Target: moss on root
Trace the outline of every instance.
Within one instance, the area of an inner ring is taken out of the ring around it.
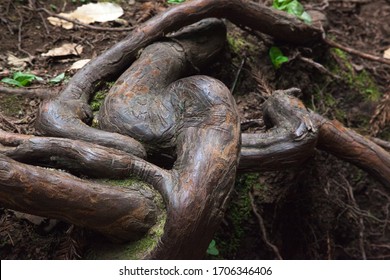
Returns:
[[[141,239],[132,242],[121,244],[114,244],[110,242],[97,242],[92,245],[87,258],[92,259],[128,260],[133,260],[142,259],[157,246],[158,242],[163,234],[165,222],[167,217],[163,201],[161,195],[149,185],[134,177],[122,180],[109,180],[105,179],[99,181],[111,185],[125,187],[133,189],[137,189],[141,191],[145,189],[154,192],[154,202],[161,211],[158,215],[156,223]]]
[[[115,82],[106,82],[100,90],[96,92],[90,101],[89,104],[93,113],[94,117],[93,116],[92,127],[98,128],[99,126],[98,120],[97,116],[101,106],[110,89],[114,83]]]
[[[264,187],[259,181],[260,174],[256,173],[248,173],[250,174],[241,175],[237,180],[235,186],[236,193],[234,196],[230,206],[225,215],[225,220],[230,224],[228,228],[232,229],[227,238],[221,231],[216,234],[215,238],[220,254],[217,258],[226,258],[230,259],[231,257],[236,255],[246,237],[248,228],[247,225],[252,217],[252,208],[250,200],[249,193],[252,190],[262,190]]]

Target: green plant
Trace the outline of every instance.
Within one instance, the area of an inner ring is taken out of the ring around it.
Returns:
[[[168,0],[167,3],[172,4],[179,4],[185,2],[185,0]]]
[[[59,83],[63,81],[65,77],[65,73],[62,73],[53,78],[49,80],[49,82],[55,84]]]
[[[82,4],[85,4],[90,2],[90,0],[72,0],[72,3],[77,3],[78,2]]]
[[[207,254],[214,256],[218,256],[219,255],[219,251],[216,247],[216,241],[214,240],[212,240],[209,245],[207,250]]]
[[[269,56],[271,60],[272,63],[276,69],[279,69],[283,63],[287,62],[289,61],[288,57],[284,56],[282,52],[278,47],[274,46],[272,46],[269,51]]]
[[[44,80],[43,79],[33,74],[28,73],[24,73],[19,71],[14,73],[12,78],[3,78],[1,81],[1,82],[19,87],[29,86],[28,85],[32,83],[31,82],[35,80],[40,81]]]
[[[296,0],[274,0],[273,3],[273,7],[276,9],[287,12],[288,13],[297,17],[302,20],[306,23],[311,24],[312,20],[310,16],[304,9],[303,5]]]

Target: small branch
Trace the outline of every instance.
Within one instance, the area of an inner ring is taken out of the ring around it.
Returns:
[[[362,256],[362,259],[366,260],[367,258],[365,249],[364,244],[364,232],[365,228],[364,224],[364,220],[362,216],[363,215],[359,215],[359,225],[360,229],[359,234],[359,244]],[[348,181],[343,177],[344,180],[348,187],[346,191],[347,191],[348,197],[349,197],[351,201],[353,206],[360,211],[360,209],[355,199],[352,188]]]
[[[145,189],[141,191],[134,189],[108,185],[82,180],[61,171],[46,169],[17,162],[6,156],[0,154],[0,203],[4,207],[36,215],[60,219],[77,225],[95,230],[117,241],[127,241],[136,239],[143,236],[155,223],[158,209],[153,200],[155,194],[150,190]]]
[[[266,229],[264,223],[264,221],[262,217],[258,211],[254,201],[254,198],[251,192],[248,193],[250,199],[251,207],[252,205],[252,210],[256,217],[257,217],[259,226],[260,226],[261,234],[263,240],[266,244],[266,245],[270,247],[275,254],[278,259],[281,260],[283,259],[281,255],[280,254],[279,249],[272,243],[268,240]]]
[[[4,123],[10,128],[19,133],[20,133],[20,131],[16,125],[15,127],[15,124],[9,120],[0,112],[0,121]]]
[[[232,94],[233,94],[237,84],[239,78],[243,67],[246,61],[246,57],[244,57],[241,62],[236,74],[233,84],[230,90]]]
[[[20,19],[19,25],[18,26],[18,44],[17,46],[19,51],[20,51],[26,54],[31,58],[34,56],[32,55],[28,52],[22,48],[22,31],[23,21],[23,17],[20,12],[18,12]]]
[[[54,96],[57,92],[51,88],[13,88],[0,86],[0,96],[13,95],[30,98],[36,98],[47,99]]]
[[[45,28],[47,36],[48,35],[50,34],[50,31],[43,16],[41,12],[38,12],[38,13]]]
[[[322,73],[328,75],[333,78],[337,80],[341,79],[340,78],[339,76],[334,74],[327,69],[322,65],[309,58],[304,57],[299,55],[298,58],[302,61],[306,63],[307,63],[312,66],[318,70]]]
[[[330,153],[341,159],[345,160],[361,168],[382,182],[384,186],[390,188],[390,154],[385,150],[365,137],[352,130],[345,127],[337,121],[330,121],[319,115],[312,112],[312,120],[318,124],[319,128],[319,134],[317,147],[320,149]]]
[[[328,39],[324,39],[324,42],[330,46],[333,47],[338,48],[347,52],[348,53],[356,55],[366,59],[378,62],[385,64],[390,65],[390,60],[388,59],[386,59],[376,56],[366,53],[365,53],[349,47],[347,47],[335,42]]]
[[[373,142],[385,149],[390,150],[390,142],[374,137],[370,137],[369,139]]]

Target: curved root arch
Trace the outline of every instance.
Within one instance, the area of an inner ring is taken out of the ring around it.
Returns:
[[[240,0],[194,0],[172,8],[141,25],[126,38],[98,57],[77,73],[59,95],[42,103],[36,126],[49,137],[24,136],[0,131],[0,202],[7,207],[36,214],[54,217],[96,230],[116,241],[131,241],[143,235],[156,223],[159,210],[155,203],[156,194],[149,188],[120,187],[83,180],[65,173],[29,165],[34,164],[66,169],[76,174],[82,174],[97,178],[126,178],[136,176],[151,185],[160,192],[166,204],[167,220],[159,244],[148,254],[148,258],[164,258],[177,259],[202,257],[225,211],[237,170],[242,172],[278,169],[298,165],[305,161],[317,147],[358,165],[381,180],[386,186],[390,185],[390,155],[376,145],[351,131],[334,124],[311,112],[297,99],[291,95],[298,90],[276,91],[264,104],[264,116],[267,120],[268,131],[261,134],[241,134],[235,103],[228,89],[220,82],[212,78],[200,75],[191,76],[200,68],[208,64],[222,48],[225,41],[226,29],[220,20],[208,19],[185,28],[164,41],[151,44],[170,32],[207,17],[224,17],[235,23],[252,28],[289,42],[303,44],[322,40],[322,32],[288,15],[248,1]],[[99,122],[102,130],[88,126],[92,116],[88,102],[100,81],[115,79],[121,75],[110,91],[101,109]],[[148,155],[168,152],[176,160],[172,169],[165,170],[145,160]],[[143,48],[142,55],[135,61],[138,51]]]

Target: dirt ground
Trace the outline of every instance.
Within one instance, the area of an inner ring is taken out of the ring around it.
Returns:
[[[275,259],[279,256],[285,259],[390,259],[390,191],[359,169],[319,150],[306,164],[295,169],[258,174],[238,175],[231,205],[215,238],[218,254],[206,258],[229,259]],[[271,90],[298,87],[302,90],[301,98],[308,107],[331,119],[335,119],[365,135],[390,141],[390,66],[347,54],[343,51],[321,47],[305,48],[274,42],[268,37],[241,30],[227,22],[229,32],[227,45],[219,60],[204,73],[222,80],[232,90],[241,114],[243,131],[259,131],[263,129],[260,110],[265,94]],[[52,26],[47,21],[48,13],[43,8],[54,13],[73,10],[87,1],[53,0],[48,1],[0,0],[0,78],[10,77],[13,72],[8,60],[9,54],[22,58],[29,58],[23,70],[44,78],[44,82],[35,82],[31,87],[59,91],[74,72],[67,70],[76,60],[93,58],[126,36],[129,31],[103,31],[80,27],[70,30]],[[81,259],[85,257],[92,233],[59,221],[31,216],[0,207],[0,259]],[[360,51],[380,56],[390,47],[390,0],[317,0],[313,1],[301,1],[307,10],[322,13],[328,38]],[[0,95],[0,129],[27,134],[35,134],[34,121],[40,102],[38,98]],[[116,1],[125,9],[124,21],[95,24],[95,26],[117,28],[135,26],[170,6],[164,1],[130,1]],[[84,47],[80,55],[53,58],[43,57],[41,54],[64,43],[76,43]],[[266,51],[273,45],[278,45],[291,60],[276,71],[271,64]],[[65,72],[67,78],[59,85],[48,85],[47,80]],[[270,1],[256,1],[270,5]]]

